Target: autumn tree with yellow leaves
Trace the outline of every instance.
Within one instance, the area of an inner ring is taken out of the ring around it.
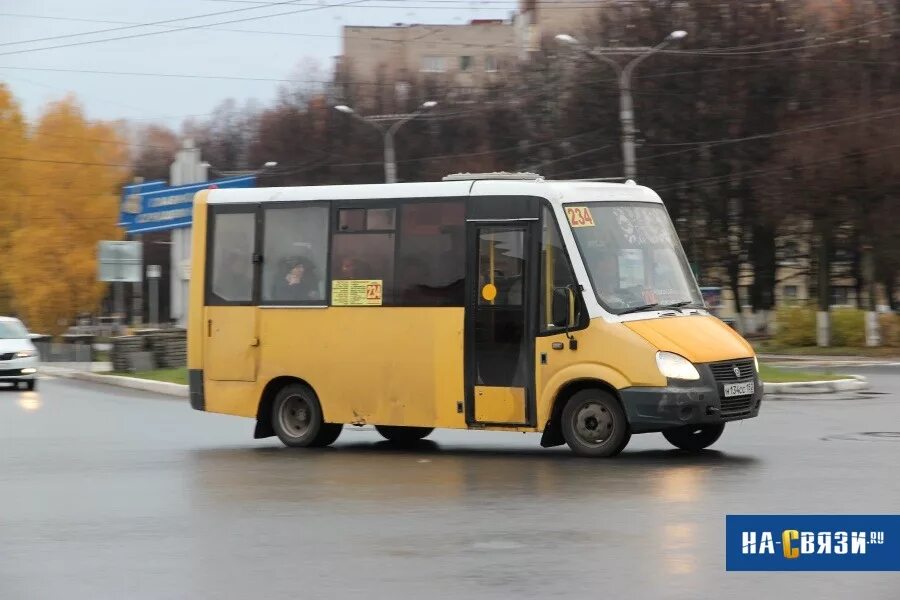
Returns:
[[[19,107],[12,95],[4,85],[0,84],[0,189],[2,193],[0,197],[0,257],[10,257],[11,237],[18,224],[17,219],[17,209],[22,200],[23,188],[22,163],[13,159],[21,154],[26,142],[26,126]],[[0,260],[0,315],[11,313],[13,308],[13,294],[5,274],[9,267],[9,260]]]
[[[4,260],[0,261],[0,278],[11,292],[10,306],[26,323],[32,331],[55,334],[64,331],[80,312],[96,312],[106,291],[106,285],[97,281],[97,245],[100,240],[121,239],[122,234],[118,227],[118,191],[128,175],[126,148],[113,125],[86,121],[80,107],[72,97],[50,104],[30,131],[18,137],[13,114],[17,112],[5,89],[0,89],[0,189],[8,190],[7,177],[17,186],[21,193],[0,196],[0,230],[5,248]],[[4,111],[5,102],[13,107]]]

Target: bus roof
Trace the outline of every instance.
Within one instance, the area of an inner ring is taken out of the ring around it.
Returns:
[[[581,181],[525,180],[502,180],[476,179],[432,182],[381,184],[217,189],[209,190],[207,201],[212,204],[339,200],[378,200],[416,198],[456,198],[472,196],[534,196],[546,198],[555,204],[565,202],[626,201],[662,203],[660,197],[649,188],[633,184]]]

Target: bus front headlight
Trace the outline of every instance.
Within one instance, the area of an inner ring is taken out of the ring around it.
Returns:
[[[656,360],[660,373],[669,379],[690,380],[699,380],[701,376],[693,364],[685,358],[677,354],[661,351],[656,354]]]

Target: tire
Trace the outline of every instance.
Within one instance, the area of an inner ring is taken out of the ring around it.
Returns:
[[[26,389],[29,391],[33,391],[35,390],[37,385],[37,380],[35,379],[31,379],[33,380],[28,380],[26,383]]]
[[[284,445],[291,447],[318,447],[330,445],[337,439],[342,430],[342,424],[325,423],[320,404],[315,394],[308,386],[299,383],[285,386],[278,393],[273,404],[272,421],[274,431]]]
[[[665,439],[678,448],[683,450],[695,452],[702,450],[710,446],[717,441],[724,431],[725,424],[720,424],[716,425],[692,426],[686,426],[673,429],[662,432]]]
[[[574,453],[589,457],[612,457],[621,452],[630,441],[631,433],[626,416],[617,399],[610,393],[597,389],[588,389],[577,392],[567,402],[563,410],[561,420],[561,428],[564,439]]]
[[[412,444],[423,439],[433,432],[434,428],[418,427],[392,426],[382,426],[376,425],[375,428],[385,439],[397,444]]]

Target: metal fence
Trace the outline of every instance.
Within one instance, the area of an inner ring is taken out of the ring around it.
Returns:
[[[87,370],[91,370],[95,355],[95,351],[90,343],[57,342],[46,340],[34,340],[34,344],[38,351],[41,362],[47,364]]]

